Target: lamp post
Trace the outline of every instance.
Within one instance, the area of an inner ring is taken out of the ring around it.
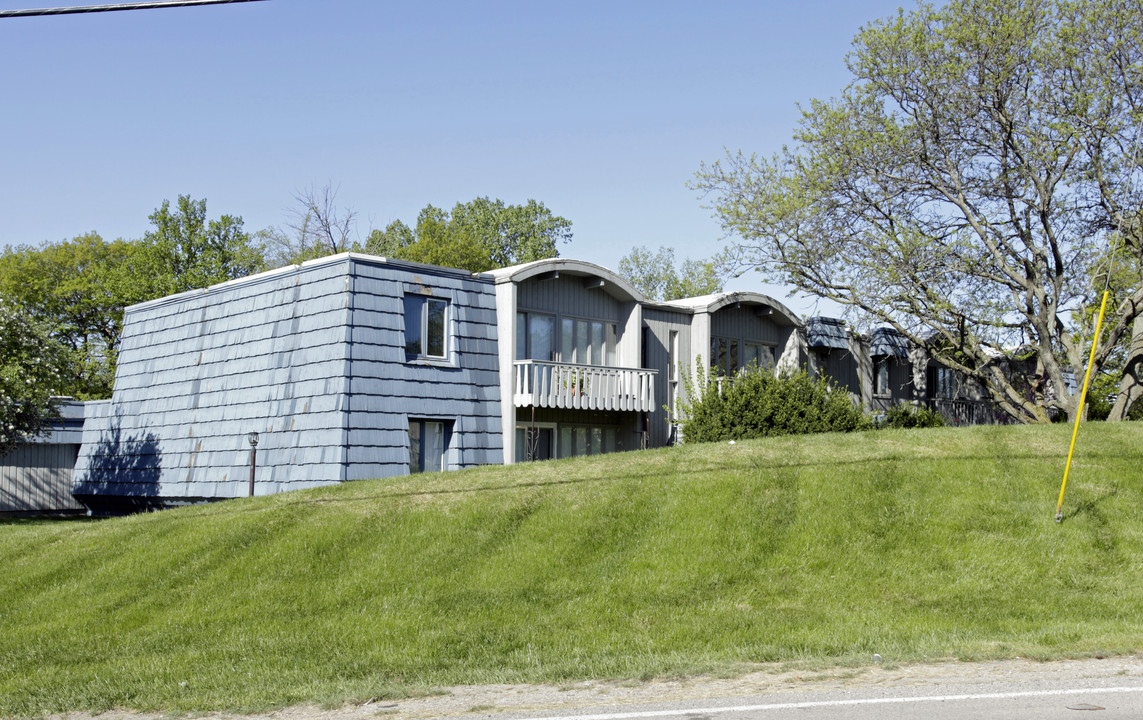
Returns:
[[[256,431],[252,431],[246,436],[251,447],[249,490],[249,496],[254,497],[257,447],[259,439],[259,433]]]

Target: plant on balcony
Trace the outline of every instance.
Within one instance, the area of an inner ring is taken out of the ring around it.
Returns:
[[[570,388],[573,395],[582,394],[588,386],[588,379],[584,370],[574,369],[564,376],[562,384],[565,389]]]

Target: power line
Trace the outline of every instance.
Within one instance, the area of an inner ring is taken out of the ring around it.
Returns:
[[[256,2],[265,0],[163,0],[154,2],[136,2],[101,5],[19,10],[0,10],[0,18],[74,14],[145,9],[236,3],[241,2]]]

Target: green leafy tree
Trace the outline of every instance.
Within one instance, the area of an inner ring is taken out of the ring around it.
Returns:
[[[17,303],[32,320],[42,326],[61,350],[53,391],[83,399],[107,398],[112,393],[125,306],[251,274],[263,266],[260,251],[242,229],[242,219],[227,216],[207,221],[205,203],[182,196],[175,210],[166,202],[150,216],[154,227],[142,240],[106,242],[94,232],[58,243],[47,243],[38,248],[23,246],[0,252],[0,295]]]
[[[44,434],[46,424],[58,417],[59,400],[57,396],[62,349],[51,336],[46,326],[25,309],[5,298],[0,296],[0,456],[7,454],[21,441]]]
[[[136,302],[203,287],[252,274],[265,267],[261,249],[244,230],[242,218],[223,214],[218,220],[208,220],[206,214],[206,200],[193,200],[188,196],[179,196],[175,210],[167,200],[149,217],[154,227],[143,238],[140,250],[134,259],[131,271],[136,281]]]
[[[138,299],[128,268],[139,249],[139,244],[122,241],[107,242],[93,232],[60,243],[47,243],[38,248],[24,246],[6,249],[0,256],[0,295],[17,303],[38,323],[42,324],[61,347],[63,355],[55,391],[82,399],[109,398],[112,389],[124,308]]]
[[[634,248],[619,261],[619,274],[627,278],[648,300],[672,300],[721,292],[724,284],[719,274],[717,261],[697,261],[686,258],[677,269],[673,249],[665,247],[653,252],[645,246]]]
[[[571,240],[571,222],[554,214],[541,203],[531,199],[523,205],[507,205],[501,200],[484,197],[465,203],[458,203],[450,213],[430,205],[421,210],[414,229],[399,221],[392,223],[383,230],[373,230],[364,246],[366,252],[382,256],[467,269],[476,272],[558,256],[558,245]]]
[[[941,8],[922,2],[915,11],[870,24],[859,33],[847,62],[854,80],[835,99],[810,103],[792,145],[769,159],[735,153],[700,170],[694,185],[708,194],[726,232],[741,239],[733,246],[735,265],[760,269],[772,279],[848,306],[871,321],[888,323],[948,366],[980,381],[1000,407],[1020,420],[1048,422],[1052,408],[1073,414],[1079,396],[1069,395],[1065,370],[1085,367],[1085,343],[1068,321],[1074,309],[1099,303],[1088,281],[1109,234],[1118,233],[1136,256],[1143,252],[1140,136],[1143,132],[1143,16],[1135,0],[953,0]],[[1109,310],[1108,340],[1095,358],[1100,368],[1143,310],[1143,288],[1137,283]],[[1035,347],[1037,383],[1013,376],[997,358],[1015,346]],[[1048,388],[1029,395],[1029,386]]]
[[[484,242],[468,230],[454,223],[448,213],[429,204],[420,213],[414,230],[399,221],[392,223],[381,233],[373,232],[366,247],[367,252],[388,257],[448,267],[463,268],[476,273],[496,268]]]
[[[375,230],[371,232],[364,249],[369,253],[385,257],[401,257],[408,247],[417,242],[417,234],[415,230],[400,220],[392,221],[384,230]],[[430,205],[422,211],[422,215],[429,210],[437,210]]]

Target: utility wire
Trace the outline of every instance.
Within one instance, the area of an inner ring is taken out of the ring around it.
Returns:
[[[145,9],[236,3],[241,2],[256,2],[264,0],[163,0],[154,2],[135,2],[100,5],[18,10],[0,10],[0,18],[74,14]]]

